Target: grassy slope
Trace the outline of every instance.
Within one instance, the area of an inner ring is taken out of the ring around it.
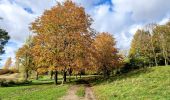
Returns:
[[[0,87],[0,100],[2,99],[3,100],[56,100],[66,94],[68,87],[68,85],[58,86],[53,85],[53,83],[44,84],[44,82],[41,83],[41,81],[36,81],[31,84],[26,86],[21,86],[5,87]]]
[[[170,98],[170,66],[165,66],[167,67],[156,67],[144,69],[128,73],[128,74],[120,76],[113,78],[106,82],[98,82],[93,88],[96,95],[99,100],[140,100],[169,100]]]

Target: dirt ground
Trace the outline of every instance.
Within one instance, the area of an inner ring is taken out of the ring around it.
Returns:
[[[78,90],[79,86],[80,85],[73,85],[73,87],[72,85],[68,91],[67,95],[60,99],[61,100],[96,100],[92,90],[90,86],[86,85],[85,86],[85,97],[81,97],[81,98],[76,95],[76,91]]]
[[[19,74],[17,73],[13,73],[15,74],[8,74],[0,75],[0,79],[4,79],[13,80],[17,80],[19,76]]]

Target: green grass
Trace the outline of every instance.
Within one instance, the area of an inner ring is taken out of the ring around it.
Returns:
[[[76,94],[76,95],[80,97],[84,97],[85,95],[85,89],[84,85],[80,85],[80,86],[77,91]]]
[[[143,69],[136,71],[131,72],[124,75],[114,77],[109,80],[104,82],[103,81],[99,81],[95,83],[97,84],[93,87],[96,97],[100,100],[141,100],[170,100],[170,66],[162,67],[155,67],[151,68]]]
[[[44,82],[40,81],[33,81],[33,83],[25,85],[6,87],[0,87],[0,100],[56,100],[65,95],[68,89],[68,85],[61,85],[63,86],[57,85],[59,86],[53,85],[53,82],[47,82],[49,81]]]

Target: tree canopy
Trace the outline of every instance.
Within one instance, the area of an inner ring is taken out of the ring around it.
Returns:
[[[9,37],[8,32],[4,31],[6,30],[0,29],[0,54],[6,53],[5,52],[4,47],[6,43],[7,43],[10,38],[10,35]]]

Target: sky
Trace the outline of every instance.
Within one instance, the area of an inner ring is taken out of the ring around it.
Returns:
[[[80,6],[83,6],[88,14],[93,18],[94,22],[92,26],[97,32],[108,32],[112,34],[116,39],[117,43],[117,48],[121,49],[122,50],[127,50],[130,48],[130,44],[134,34],[136,30],[141,28],[145,26],[146,24],[153,23],[163,24],[167,22],[169,20],[170,16],[170,0],[71,0]],[[63,2],[65,0],[0,0],[0,15],[3,19],[4,20],[0,20],[0,28],[5,29],[9,34],[11,38],[7,45],[5,47],[6,53],[0,56],[2,59],[2,61],[0,61],[0,67],[3,66],[7,58],[12,57],[13,59],[13,63],[15,60],[15,53],[19,47],[20,48],[23,45],[25,41],[31,33],[29,30],[30,23],[34,21],[37,17],[42,15],[45,9],[49,9],[54,6],[55,6],[57,1],[59,2]]]

